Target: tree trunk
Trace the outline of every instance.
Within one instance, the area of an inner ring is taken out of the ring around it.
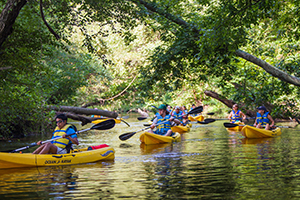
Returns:
[[[27,0],[8,0],[5,6],[0,15],[0,49],[4,42],[13,31],[13,28],[12,28],[18,15],[19,15],[20,11],[27,2]]]
[[[50,110],[54,110],[60,112],[69,112],[77,114],[92,115],[99,115],[111,118],[116,118],[118,117],[118,113],[110,111],[101,110],[97,109],[82,108],[78,107],[64,106],[48,106],[46,107]]]
[[[232,108],[233,105],[237,103],[232,100],[229,100],[225,98],[221,98],[220,95],[215,92],[211,91],[204,91],[205,95],[209,96],[218,100],[224,104],[229,108]],[[245,113],[247,116],[254,117],[256,116],[256,112],[255,112],[251,110],[246,110]],[[243,107],[242,105],[239,106]]]

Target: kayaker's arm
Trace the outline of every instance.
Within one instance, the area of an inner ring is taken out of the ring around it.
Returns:
[[[255,121],[253,125],[255,128],[257,125],[257,118],[256,116]]]
[[[229,119],[231,122],[232,112],[233,111],[231,111],[228,117],[228,121]]]
[[[79,143],[77,138],[73,138],[70,136],[66,134],[65,134],[61,137],[69,139],[72,143],[78,145]]]
[[[241,110],[240,112],[241,116],[242,114],[243,120],[246,120],[246,116]]]
[[[270,123],[271,121],[270,127],[274,127],[275,122],[274,121],[270,114],[266,117],[270,120]]]
[[[180,125],[181,124],[180,120],[176,119],[173,117],[172,116],[169,120],[169,121],[173,121],[177,124]]]

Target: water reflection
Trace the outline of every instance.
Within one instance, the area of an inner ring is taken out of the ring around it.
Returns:
[[[215,122],[207,126],[193,126],[190,132],[183,135],[182,141],[174,144],[145,145],[140,143],[138,134],[126,141],[120,141],[117,137],[121,134],[142,129],[144,122],[137,122],[135,117],[125,120],[131,124],[130,129],[124,124],[117,124],[113,130],[105,131],[94,131],[79,136],[81,147],[106,143],[113,147],[116,152],[115,162],[102,162],[71,166],[0,170],[0,199],[11,199],[15,198],[30,199],[160,199],[164,198],[185,199],[289,199],[298,198],[300,189],[299,190],[300,136],[296,129],[283,130],[283,134],[277,138],[246,139],[238,132],[228,132],[223,126],[223,121]],[[27,146],[26,142],[30,143],[39,139],[33,139],[16,143],[14,147]],[[0,148],[4,148],[1,143]]]

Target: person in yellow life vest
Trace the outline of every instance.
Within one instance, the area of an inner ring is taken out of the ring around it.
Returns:
[[[67,118],[65,114],[59,114],[60,115],[57,115],[55,121],[56,119],[57,126],[54,131],[53,134],[52,139],[60,137],[62,137],[62,138],[55,140],[50,143],[50,142],[41,145],[41,141],[37,142],[37,144],[41,146],[34,151],[33,154],[63,154],[68,153],[68,151],[67,146],[71,147],[72,143],[78,145],[79,143],[76,134],[72,134],[76,132],[72,127],[72,125],[67,123]]]
[[[273,119],[267,110],[264,106],[261,106],[257,108],[258,110],[256,119],[254,125],[257,128],[263,128],[263,126],[265,126],[265,130],[270,130],[270,128],[274,127],[274,121]],[[270,124],[271,121],[271,126]]]
[[[150,127],[152,129],[157,128],[155,131],[151,130],[150,130],[147,132],[154,133],[159,135],[168,136],[172,136],[173,134],[172,130],[171,129],[172,123],[170,123],[174,121],[176,124],[180,124],[180,122],[179,120],[174,118],[175,117],[171,117],[171,115],[167,114],[167,109],[166,105],[163,104],[158,107],[158,109],[159,113],[155,119],[154,120]]]
[[[228,119],[232,122],[230,123],[242,122],[242,118],[244,120],[246,119],[246,115],[240,110],[238,110],[238,104],[234,104],[233,106],[233,110],[230,113],[228,117]]]

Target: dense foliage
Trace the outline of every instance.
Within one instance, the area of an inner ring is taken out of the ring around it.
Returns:
[[[53,30],[61,37],[58,41],[49,31],[42,19],[38,2],[29,0],[22,9],[13,26],[13,30],[0,49],[0,88],[1,92],[0,135],[7,137],[13,133],[18,134],[42,131],[49,126],[49,118],[53,117],[54,113],[45,109],[48,104],[82,106],[89,102],[102,103],[100,107],[118,111],[165,103],[187,105],[197,102],[210,105],[215,112],[227,107],[204,95],[205,90],[215,91],[224,97],[243,104],[245,109],[255,110],[257,105],[270,105],[273,117],[295,117],[298,113],[299,88],[274,77],[258,66],[236,55],[236,50],[241,49],[296,77],[299,77],[299,2],[291,0],[287,1],[232,1],[227,0],[213,1],[196,1],[192,3],[184,0],[152,1],[133,0],[129,1],[113,0],[101,1],[45,0],[42,5],[46,20]],[[2,10],[8,1],[0,0],[0,7]]]

